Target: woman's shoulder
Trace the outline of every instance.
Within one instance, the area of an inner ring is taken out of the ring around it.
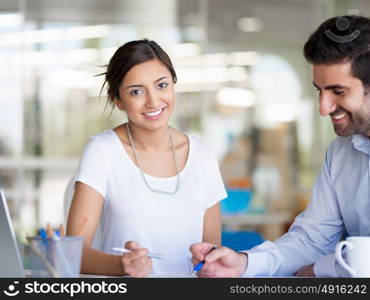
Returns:
[[[200,152],[205,154],[208,155],[212,152],[212,147],[205,141],[200,137],[196,135],[187,133],[183,133],[184,137],[184,139],[187,139],[189,143],[190,148],[193,149],[190,151],[194,151],[198,153]]]
[[[110,142],[114,141],[114,136],[115,134],[113,130],[112,129],[108,129],[101,132],[99,133],[91,136],[89,137],[89,141],[91,142],[104,143],[102,144],[108,143],[112,143]]]
[[[111,130],[106,130],[102,132],[91,136],[90,136],[87,141],[85,147],[85,151],[89,152],[100,153],[110,151],[115,148],[113,146],[115,142],[114,132]]]

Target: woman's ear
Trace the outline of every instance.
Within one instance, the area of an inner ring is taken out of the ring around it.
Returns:
[[[124,111],[125,109],[123,103],[121,99],[116,98],[114,99],[114,103],[118,108],[119,110]]]

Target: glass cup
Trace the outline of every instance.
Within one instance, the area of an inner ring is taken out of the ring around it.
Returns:
[[[84,238],[77,236],[65,236],[67,237],[47,238],[43,239],[40,237],[27,237],[28,245],[30,249],[30,264],[32,277],[80,277],[81,260]]]

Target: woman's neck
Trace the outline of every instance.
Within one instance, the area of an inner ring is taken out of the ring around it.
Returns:
[[[154,152],[159,151],[168,150],[170,146],[169,129],[168,127],[164,127],[156,130],[147,130],[136,126],[131,123],[126,123],[125,128],[126,133],[128,136],[127,126],[129,126],[133,142],[135,144],[135,148],[139,150]]]

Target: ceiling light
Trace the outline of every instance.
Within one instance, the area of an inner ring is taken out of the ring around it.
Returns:
[[[194,43],[180,43],[178,44],[174,44],[170,46],[169,47],[168,52],[171,58],[172,57],[189,57],[195,56],[200,54],[200,47],[198,44]]]
[[[0,27],[13,27],[20,26],[22,22],[23,18],[22,17],[20,14],[0,14]]]
[[[96,25],[94,26],[88,26],[74,27],[66,29],[55,29],[35,30],[29,31],[0,34],[0,46],[10,45],[43,43],[54,42],[65,40],[76,40],[94,38],[107,36],[110,32],[110,25]]]
[[[218,104],[227,106],[240,107],[250,107],[254,105],[256,101],[255,94],[253,91],[245,89],[237,88],[222,88],[217,94],[217,100]]]
[[[239,18],[237,21],[237,26],[239,29],[240,30],[244,32],[254,32],[261,31],[263,27],[263,24],[261,19],[256,17],[242,17],[244,18]]]

